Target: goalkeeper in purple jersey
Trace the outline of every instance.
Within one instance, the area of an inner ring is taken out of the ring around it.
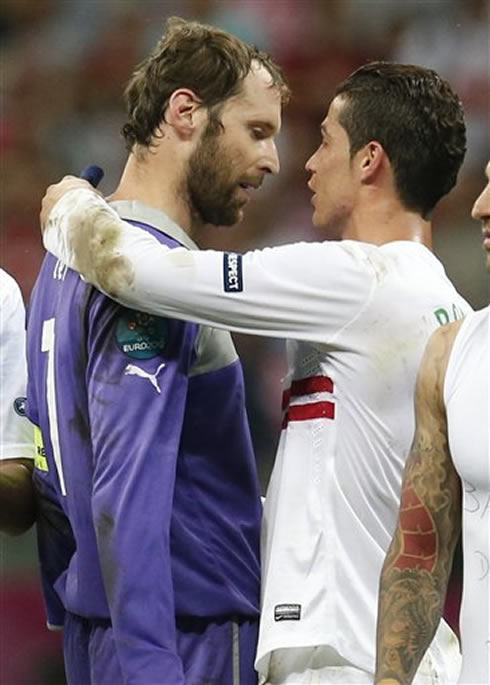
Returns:
[[[261,509],[258,482],[245,409],[242,370],[228,332],[126,309],[105,297],[48,254],[32,295],[28,324],[28,414],[45,439],[34,480],[41,499],[39,542],[42,576],[49,623],[64,626],[65,663],[69,684],[189,685],[206,682],[218,685],[250,685],[257,681],[253,666],[259,606],[259,532]],[[223,31],[173,18],[153,54],[136,70],[126,90],[128,121],[123,130],[130,155],[120,183],[110,200],[120,216],[168,247],[197,248],[192,238],[204,224],[231,225],[239,221],[250,192],[279,167],[274,138],[280,127],[282,105],[289,94],[280,72],[268,56]]]

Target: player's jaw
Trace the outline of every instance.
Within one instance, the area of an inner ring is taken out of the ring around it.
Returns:
[[[196,149],[189,160],[187,184],[192,209],[202,222],[219,226],[231,226],[242,220],[244,206],[248,203],[252,191],[260,186],[263,180],[263,173],[243,173],[237,178],[235,160],[228,149],[222,143],[218,134],[204,134]]]
[[[315,173],[308,183],[308,187],[312,193],[311,203],[313,207],[312,223],[315,227],[322,238],[326,240],[341,240],[346,232],[350,219],[352,208],[351,199],[344,188],[345,195],[341,189],[337,190],[336,187],[331,188],[325,179],[320,180]]]

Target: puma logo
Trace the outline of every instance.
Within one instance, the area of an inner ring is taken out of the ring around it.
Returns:
[[[157,376],[161,370],[165,367],[165,362],[159,365],[154,374],[151,374],[137,366],[133,364],[128,364],[124,371],[125,375],[135,375],[139,377],[148,379],[155,388],[160,395],[161,391],[157,381]]]

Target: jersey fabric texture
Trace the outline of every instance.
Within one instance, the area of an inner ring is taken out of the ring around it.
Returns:
[[[397,241],[381,246],[353,241],[296,244],[233,255],[212,251],[195,252],[171,251],[125,224],[90,191],[78,190],[67,193],[50,214],[44,236],[46,247],[72,266],[85,255],[75,253],[73,235],[84,215],[104,213],[94,237],[99,239],[110,225],[115,254],[126,274],[116,271],[106,282],[117,300],[162,316],[171,313],[191,321],[241,332],[287,338],[288,372],[284,387],[284,421],[276,460],[267,493],[262,532],[262,612],[256,668],[266,678],[270,654],[278,649],[328,645],[355,668],[374,674],[376,616],[379,573],[396,524],[403,471],[414,432],[414,392],[416,376],[425,345],[434,328],[464,315],[471,309],[450,283],[439,260],[423,245],[410,241]],[[442,682],[455,682],[453,664],[458,662],[457,639],[443,622],[422,666]],[[97,284],[97,271],[89,272]]]
[[[462,528],[464,566],[463,577],[463,596],[460,619],[463,661],[460,682],[473,685],[490,682],[490,495],[489,408],[489,344],[490,308],[468,315],[457,334],[450,355],[446,372],[444,390],[450,452],[463,486],[463,513]]]
[[[31,419],[42,431],[46,455],[46,467],[35,471],[35,482],[45,509],[40,532],[40,554],[50,623],[59,623],[64,611],[96,621],[110,618],[122,673],[127,683],[184,683],[182,665],[177,654],[175,616],[212,617],[257,617],[259,602],[259,540],[261,509],[259,488],[245,409],[242,369],[228,333],[119,307],[48,254],[44,262],[32,296],[28,326],[28,357],[30,369],[27,410]],[[169,247],[196,248],[184,232],[165,215],[137,203],[125,202],[115,205],[122,215]]]
[[[177,621],[176,641],[184,672],[185,685],[257,685],[257,675],[252,666],[257,642],[258,619],[237,622],[226,620],[217,622],[187,618]],[[76,685],[118,685],[126,682],[119,663],[113,629],[105,623],[89,621],[67,613],[64,634],[64,651],[67,656],[67,682]],[[175,685],[172,673],[160,680],[155,685]],[[97,652],[97,660],[91,659],[86,655]],[[144,685],[154,685],[148,683],[144,680]]]
[[[25,350],[25,311],[20,289],[15,280],[4,270],[0,268],[0,425],[0,459],[19,458],[34,458],[35,451],[33,426],[26,417],[25,412],[26,380],[27,376]]]

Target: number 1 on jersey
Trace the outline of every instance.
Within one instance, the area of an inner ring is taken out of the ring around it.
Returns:
[[[47,368],[46,392],[49,422],[50,428],[50,436],[54,459],[60,483],[62,495],[66,497],[66,490],[64,478],[59,438],[56,398],[55,361],[55,318],[51,318],[43,322],[41,347],[41,351],[48,353]]]

